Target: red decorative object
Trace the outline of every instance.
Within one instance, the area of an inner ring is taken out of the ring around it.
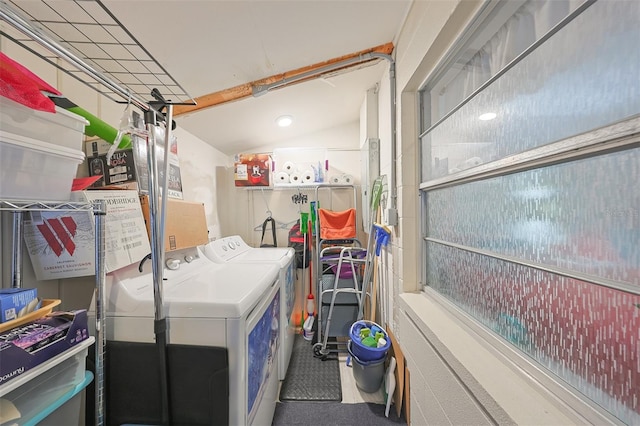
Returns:
[[[235,158],[235,162],[234,167],[235,171],[234,176],[236,187],[252,187],[257,186],[262,187],[270,185],[271,159],[268,154],[238,154]]]

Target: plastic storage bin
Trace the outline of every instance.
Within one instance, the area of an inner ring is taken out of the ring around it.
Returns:
[[[274,187],[287,187],[310,186],[321,184],[327,182],[327,176],[329,167],[326,148],[279,148],[274,150],[273,157],[272,167],[274,182]]]
[[[85,118],[56,106],[56,114],[52,113],[34,110],[5,97],[0,96],[0,129],[5,132],[47,142],[54,145],[82,151],[85,126],[89,123]]]
[[[63,146],[59,146],[22,136],[8,133],[1,129],[0,134],[0,198],[9,199],[55,201],[66,201],[70,199],[72,184],[77,172],[78,167],[84,160],[84,152]]]
[[[86,385],[85,362],[89,346],[95,341],[93,337],[80,343],[65,352],[11,380],[0,386],[0,398],[10,401],[22,415],[14,421],[19,425],[28,424],[35,419],[39,419],[52,413],[51,408],[57,401],[64,402],[71,401]],[[58,424],[78,424],[72,420],[78,417],[79,413],[68,413],[69,407],[75,407],[73,403],[69,405],[63,404],[66,408],[52,418],[56,418],[65,413],[68,420]]]
[[[72,389],[44,409],[35,417],[23,425],[28,426],[34,425],[43,426],[78,425],[84,424],[83,396],[86,388],[93,380],[93,373],[86,371],[83,381],[78,384]]]

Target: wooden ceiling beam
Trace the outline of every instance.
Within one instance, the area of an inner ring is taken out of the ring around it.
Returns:
[[[271,76],[248,83],[243,84],[194,98],[196,105],[174,105],[173,111],[173,115],[177,116],[213,107],[218,105],[252,96],[252,88],[255,86],[266,85],[281,81],[301,74],[316,70],[347,60],[353,59],[365,54],[374,53],[389,55],[393,52],[394,44],[390,42],[385,44],[361,51],[331,59],[329,60]],[[310,77],[295,82],[307,81],[320,76]],[[344,68],[360,65],[355,63]]]

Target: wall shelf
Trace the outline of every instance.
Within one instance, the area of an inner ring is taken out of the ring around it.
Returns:
[[[24,212],[25,211],[91,211],[96,209],[96,205],[92,203],[84,202],[54,201],[17,200],[5,199],[0,199],[0,211]]]

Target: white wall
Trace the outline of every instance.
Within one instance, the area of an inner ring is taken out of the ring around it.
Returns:
[[[217,174],[218,169],[227,169],[232,167],[232,159],[191,134],[179,126],[179,120],[177,120],[178,126],[174,132],[178,140],[178,154],[180,162],[184,199],[190,201],[197,201],[204,204],[210,239],[220,237],[225,233],[219,217],[218,207],[224,198],[217,189],[219,184]]]

